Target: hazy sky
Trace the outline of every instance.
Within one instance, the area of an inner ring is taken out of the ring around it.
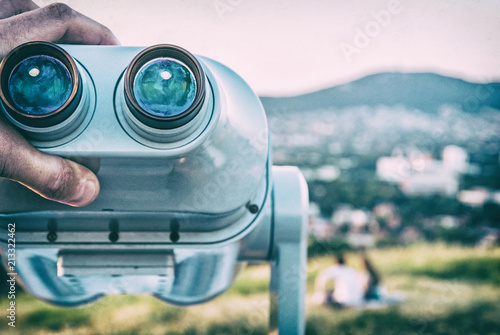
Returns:
[[[151,0],[134,1],[128,0],[68,0],[63,2],[111,28],[123,45],[147,46],[160,43],[177,44],[194,53],[214,58],[235,70],[261,95],[292,95],[304,93],[346,82],[368,74],[382,71],[431,72],[457,77],[476,82],[500,81],[500,1],[492,0],[481,1],[437,0],[364,0],[278,0],[179,0],[175,1]],[[42,6],[53,1],[35,1]]]

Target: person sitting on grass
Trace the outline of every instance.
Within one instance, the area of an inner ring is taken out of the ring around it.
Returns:
[[[379,300],[381,298],[380,289],[381,278],[380,275],[366,255],[363,255],[362,260],[363,260],[364,270],[361,274],[362,281],[364,290],[364,296],[363,298],[367,301]]]
[[[364,291],[358,272],[351,267],[346,265],[344,257],[341,253],[335,257],[337,264],[329,267],[321,271],[316,279],[315,288],[315,292],[313,296],[313,301],[318,304],[324,304],[333,307],[338,308],[356,306],[360,306],[363,302]],[[334,285],[333,291],[327,289],[327,284],[331,281],[333,281]]]

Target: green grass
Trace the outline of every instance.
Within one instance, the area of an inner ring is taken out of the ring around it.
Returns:
[[[385,250],[378,250],[371,253],[375,264],[382,271],[388,275],[397,274],[406,274],[416,276],[426,276],[434,278],[443,279],[469,280],[482,282],[500,286],[500,248],[488,249],[467,248],[455,246],[447,246],[442,244],[434,245],[423,244],[404,248],[397,248]]]
[[[389,292],[402,292],[405,296],[404,302],[397,306],[375,310],[346,309],[334,310],[321,306],[312,305],[310,301],[314,280],[319,271],[333,262],[328,256],[312,259],[308,262],[307,329],[307,335],[352,334],[356,335],[367,334],[500,334],[500,289],[499,280],[500,248],[487,250],[440,245],[423,244],[404,248],[392,248],[370,251],[369,256],[382,274],[383,284]],[[17,312],[16,329],[7,327],[6,308],[0,308],[0,334],[69,335],[210,335],[238,334],[249,335],[267,334],[269,266],[265,265],[247,267],[243,270],[234,286],[223,295],[205,304],[182,308],[168,305],[148,295],[129,295],[109,296],[92,305],[74,309],[61,308],[48,305],[25,294],[18,295],[16,300]],[[347,263],[360,268],[360,256],[350,252],[347,256]],[[6,297],[0,297],[0,306],[7,306]]]
[[[257,294],[263,294],[269,292],[269,288],[270,268],[267,266],[255,265],[251,265],[244,268],[238,275],[238,279],[226,293],[226,295],[234,295],[249,296]]]
[[[362,312],[350,317],[341,314],[329,320],[329,326],[325,328],[325,320],[329,316],[320,314],[313,314],[307,319],[306,328],[306,333],[310,335],[337,334],[386,334],[384,335],[416,334],[498,334],[499,329],[498,314],[498,305],[490,302],[470,306],[465,309],[454,309],[448,312],[447,315],[433,316],[424,315],[418,316],[405,315],[399,308],[395,307],[386,310],[366,311]]]
[[[23,321],[27,325],[37,329],[44,329],[54,331],[58,331],[65,328],[77,328],[91,322],[91,314],[87,311],[83,311],[76,313],[70,309],[63,310],[47,309],[41,309],[28,314]]]
[[[414,275],[422,275],[436,278],[447,279],[474,280],[488,282],[495,285],[500,286],[500,261],[493,259],[468,259],[466,260],[458,260],[443,264],[429,264],[425,266],[407,270],[405,271]]]

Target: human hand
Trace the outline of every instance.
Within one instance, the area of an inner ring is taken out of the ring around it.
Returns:
[[[94,173],[87,168],[72,161],[40,152],[35,148],[15,130],[0,112],[0,177],[16,181],[48,199],[74,206],[85,206],[94,201],[100,190],[99,182]],[[109,29],[70,8],[66,5],[57,3],[40,8],[30,0],[0,0],[0,59],[15,47],[26,42],[38,40],[58,43],[81,44],[102,44],[109,45],[120,44],[116,38]]]

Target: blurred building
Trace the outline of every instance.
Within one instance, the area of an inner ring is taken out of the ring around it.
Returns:
[[[426,170],[412,175],[401,182],[400,187],[403,193],[413,196],[425,196],[435,194],[440,194],[448,196],[453,196],[458,192],[459,182],[457,177],[444,171],[438,171]]]
[[[464,149],[454,145],[449,145],[444,148],[442,154],[442,160],[443,168],[450,171],[463,174],[468,172],[469,168],[468,155]]]
[[[409,162],[407,158],[402,156],[396,156],[394,157],[381,157],[377,160],[376,167],[376,171],[379,178],[386,181],[390,182],[394,182],[398,183],[405,179],[409,177],[411,173],[411,167]]]
[[[469,190],[463,190],[458,193],[457,198],[460,203],[473,207],[479,207],[484,205],[490,198],[490,193],[487,189],[483,188],[477,188]]]
[[[472,207],[482,207],[485,203],[490,202],[495,204],[500,205],[500,191],[492,191],[485,188],[478,187],[472,189],[460,191],[457,196],[457,200],[463,204]]]
[[[396,151],[396,156],[379,158],[376,165],[377,171],[377,176],[382,180],[399,184],[401,189],[405,194],[414,196],[419,195],[425,195],[440,194],[448,196],[454,196],[458,192],[460,175],[467,172],[469,168],[467,151],[457,146],[446,146],[442,153],[442,160],[434,160],[431,154],[423,152],[413,151],[405,155],[401,150]]]

